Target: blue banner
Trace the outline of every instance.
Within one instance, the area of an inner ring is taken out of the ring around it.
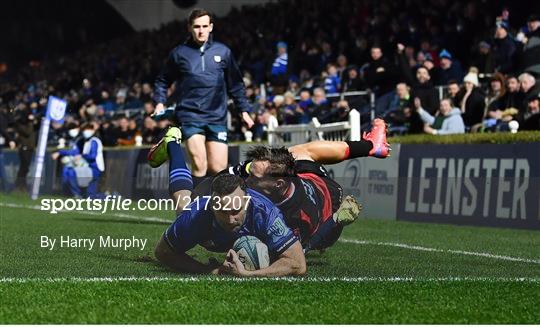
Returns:
[[[540,229],[540,212],[539,208],[540,190],[540,155],[538,142],[529,144],[487,145],[402,145],[400,154],[399,171],[399,185],[397,215],[398,220],[505,227]]]
[[[46,113],[46,118],[53,121],[54,122],[58,123],[63,124],[67,105],[67,102],[59,98],[53,96],[49,96]]]

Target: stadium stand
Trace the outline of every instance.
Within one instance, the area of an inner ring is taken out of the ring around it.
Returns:
[[[257,123],[252,130],[255,141],[266,137],[263,127],[268,115],[276,117],[280,125],[307,123],[314,117],[323,122],[347,121],[351,107],[360,110],[364,122],[371,120],[374,115],[386,117],[391,123],[391,132],[398,134],[424,132],[418,125],[419,119],[413,99],[419,97],[425,106],[429,93],[431,98],[428,108],[431,114],[437,114],[439,100],[447,96],[446,85],[456,82],[462,86],[454,98],[454,107],[461,109],[468,131],[491,131],[508,130],[508,121],[517,120],[523,128],[534,129],[538,126],[537,100],[540,84],[534,80],[538,75],[539,57],[532,55],[537,52],[540,29],[538,15],[525,16],[528,12],[518,8],[514,10],[481,1],[436,1],[380,2],[344,0],[331,2],[299,0],[275,2],[233,9],[229,14],[215,21],[220,26],[215,37],[232,47],[245,74],[245,81]],[[153,109],[152,98],[153,81],[169,49],[186,38],[185,21],[176,21],[155,30],[127,34],[106,42],[86,45],[79,50],[41,60],[34,60],[15,71],[3,71],[0,84],[1,110],[10,113],[7,131],[8,138],[15,141],[19,138],[14,125],[30,112],[35,116],[35,129],[51,94],[68,100],[68,124],[51,128],[50,145],[57,145],[60,138],[69,140],[67,125],[91,121],[96,123],[105,146],[135,145],[135,136],[142,135],[144,143],[152,143],[167,123],[154,123],[146,119]],[[517,90],[506,92],[508,81],[526,71],[533,76],[533,81]],[[231,105],[231,140],[243,140],[245,130]],[[278,87],[272,65],[278,56],[276,47],[286,47],[288,60],[281,62]],[[401,98],[395,89],[403,81],[411,91],[407,98]],[[425,67],[430,78],[420,81],[418,67]],[[474,88],[466,88],[463,79],[467,74]],[[347,91],[369,91],[358,96]],[[302,89],[310,92],[307,97],[301,98]],[[325,95],[325,88],[337,94]]]

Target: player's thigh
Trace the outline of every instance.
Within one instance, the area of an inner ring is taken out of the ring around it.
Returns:
[[[191,158],[194,165],[195,165],[194,169],[204,166],[207,160],[206,145],[206,139],[205,135],[199,134],[194,134],[185,141],[185,145],[188,153]]]
[[[209,124],[205,127],[206,137],[206,144],[208,163],[208,170],[212,173],[216,173],[222,170],[227,168],[228,160],[228,140],[227,129],[226,125],[218,124]]]
[[[315,161],[321,163],[335,163],[345,159],[345,156],[348,146],[346,142],[338,141],[314,141],[308,143],[296,145],[289,148],[288,150],[292,153],[296,160],[306,160]]]
[[[228,146],[226,143],[214,141],[206,141],[206,146],[208,162],[208,169],[210,173],[216,173],[221,171],[227,168],[228,162]]]

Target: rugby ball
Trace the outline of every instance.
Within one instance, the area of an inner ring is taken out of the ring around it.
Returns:
[[[238,254],[240,260],[244,265],[245,269],[250,271],[257,270],[268,267],[270,265],[270,261],[268,249],[267,245],[254,236],[242,236],[235,241],[233,246],[233,250]]]

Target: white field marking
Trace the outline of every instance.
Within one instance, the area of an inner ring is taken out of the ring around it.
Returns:
[[[514,257],[503,255],[494,254],[482,252],[475,252],[460,250],[444,249],[432,248],[414,245],[405,244],[401,243],[383,242],[364,240],[344,239],[340,238],[339,241],[343,243],[350,243],[354,244],[367,245],[388,246],[420,251],[432,252],[457,254],[474,256],[479,257],[484,257],[492,259],[504,260],[508,261],[521,262],[529,263],[540,264],[540,259],[532,259],[526,258]]]
[[[396,247],[419,251],[459,254],[464,255],[468,255],[493,259],[518,262],[522,262],[540,264],[540,259],[534,259],[514,257],[502,255],[480,252],[474,252],[461,250],[443,249],[432,248],[408,244],[387,242],[381,242],[365,240],[346,239],[340,238],[339,241],[343,243],[348,243],[365,245],[388,246]],[[172,221],[157,217],[144,217],[120,213],[108,213],[109,216],[131,219],[142,221],[172,223]],[[41,211],[39,206],[35,205],[31,206],[26,206],[17,204],[0,202],[0,206],[19,208],[32,209]],[[74,212],[98,216],[103,216],[102,212],[86,211],[76,211]],[[71,212],[63,210],[62,212]]]
[[[64,213],[71,212],[84,214],[96,216],[110,216],[119,218],[123,218],[132,219],[151,222],[157,222],[172,223],[173,221],[157,217],[147,216],[144,217],[122,213],[114,213],[108,212],[104,214],[100,211],[78,210],[60,210],[59,213]],[[15,208],[29,209],[41,211],[48,213],[47,211],[41,209],[41,207],[37,205],[24,205],[9,203],[0,202],[0,206]]]
[[[240,278],[230,277],[194,276],[196,277],[94,277],[84,278],[80,277],[66,278],[0,278],[0,283],[22,283],[43,282],[47,283],[70,282],[78,283],[79,282],[103,282],[107,283],[120,282],[136,282],[140,281],[151,282],[167,282],[169,281],[182,283],[203,282],[226,282],[239,283],[265,281],[282,282],[295,282],[331,283],[338,282],[355,283],[378,282],[482,282],[517,282],[540,283],[540,278],[520,277],[511,278],[507,277],[428,277],[424,278],[420,277],[272,277]]]

